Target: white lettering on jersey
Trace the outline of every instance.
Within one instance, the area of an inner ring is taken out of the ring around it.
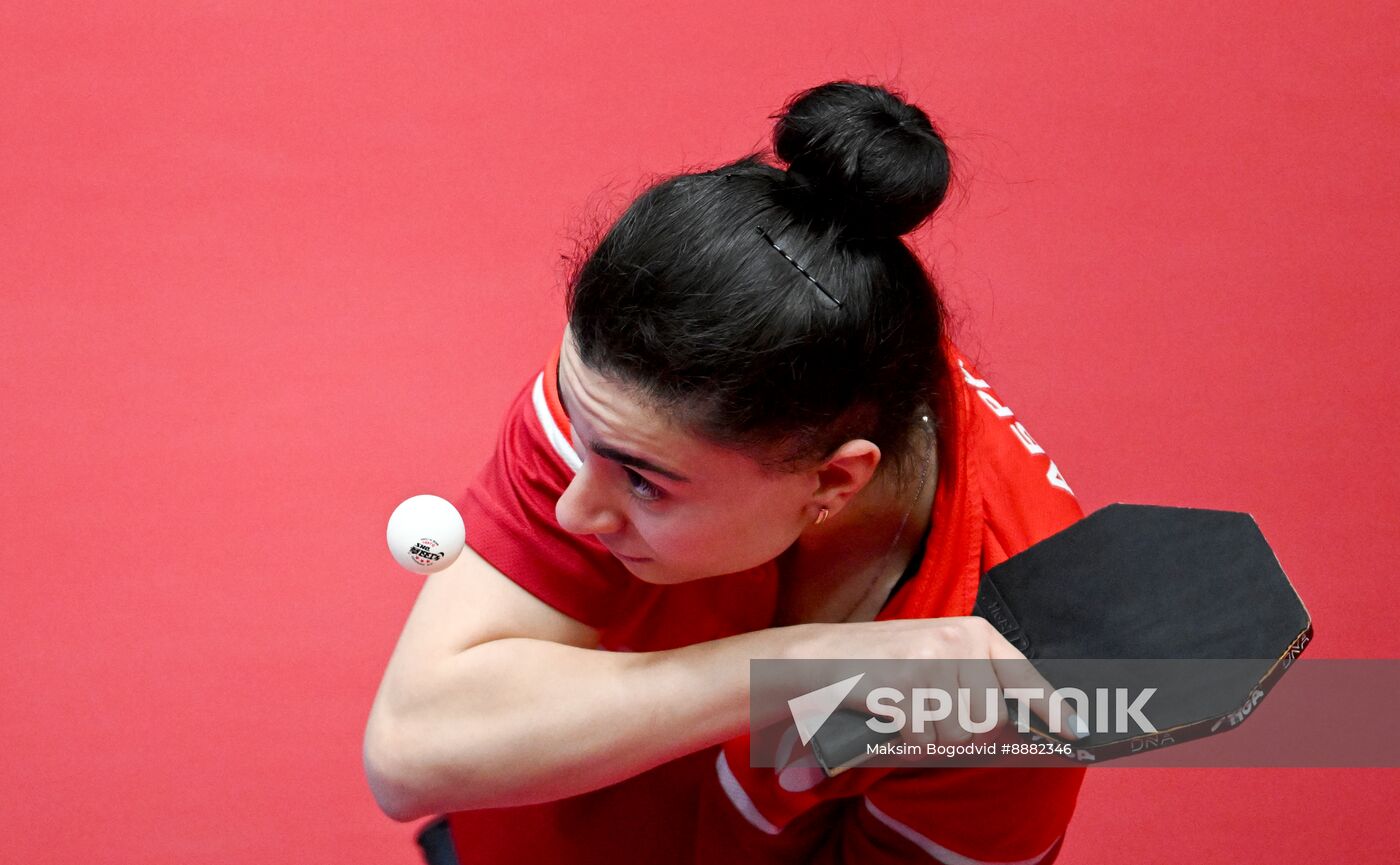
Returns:
[[[1021,422],[1017,421],[1011,427],[1013,431],[1032,455],[1045,454],[1044,450],[1030,435]]]
[[[963,373],[966,381],[969,385],[979,390],[984,390],[990,387],[989,383],[984,380],[979,379],[973,376],[966,368],[962,360],[958,359],[959,366]]]
[[[1013,417],[1013,411],[1001,403],[989,392],[990,386],[988,382],[972,375],[960,358],[958,364],[968,385],[975,389],[977,395],[996,417],[1005,419]],[[1021,422],[1016,421],[1010,425],[1012,432],[1032,456],[1046,454],[1045,450],[1034,440]],[[1046,474],[1047,482],[1073,496],[1072,491],[1052,459]]]
[[[1007,418],[1013,415],[1012,410],[998,402],[988,391],[982,390],[977,390],[978,397],[1000,418]]]

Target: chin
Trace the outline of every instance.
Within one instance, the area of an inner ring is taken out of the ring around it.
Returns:
[[[621,557],[615,556],[622,565],[635,577],[645,583],[656,585],[673,585],[693,581],[696,577],[676,574],[659,565],[653,558],[640,561],[630,561]]]
[[[636,563],[622,562],[628,571],[635,577],[642,582],[654,585],[674,585],[689,582],[692,578],[676,575],[665,571],[657,567],[654,562]]]
[[[620,558],[619,560],[635,578],[645,583],[661,586],[678,585],[711,578],[722,574],[683,572],[677,572],[659,564],[654,560],[649,560],[642,562],[629,562]]]

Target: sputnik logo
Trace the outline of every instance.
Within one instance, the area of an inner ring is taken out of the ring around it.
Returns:
[[[802,744],[807,745],[826,721],[840,706],[864,675],[861,673],[789,700],[788,705],[795,722]]]

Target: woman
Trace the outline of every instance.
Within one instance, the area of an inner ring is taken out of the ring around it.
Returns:
[[[883,88],[835,81],[794,96],[777,122],[773,147],[785,170],[752,155],[715,170],[670,178],[641,194],[570,280],[567,330],[552,360],[510,408],[495,456],[461,501],[471,549],[426,583],[386,671],[366,732],[365,765],[378,802],[396,820],[446,812],[459,861],[1050,862],[1057,854],[1083,774],[1077,769],[854,769],[829,780],[748,768],[748,671],[750,658],[948,658],[962,682],[996,680],[990,659],[1021,657],[984,620],[969,616],[980,573],[1082,516],[1055,465],[945,337],[943,307],[925,270],[901,239],[940,205],[951,179],[948,149],[924,112]],[[966,733],[939,725],[939,740],[963,741]]]

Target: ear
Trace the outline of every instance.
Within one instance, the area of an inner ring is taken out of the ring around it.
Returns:
[[[833,515],[839,512],[849,500],[868,484],[875,475],[881,459],[880,449],[872,442],[862,439],[854,439],[844,443],[815,470],[817,487],[813,494],[813,503],[816,508],[827,508]]]

